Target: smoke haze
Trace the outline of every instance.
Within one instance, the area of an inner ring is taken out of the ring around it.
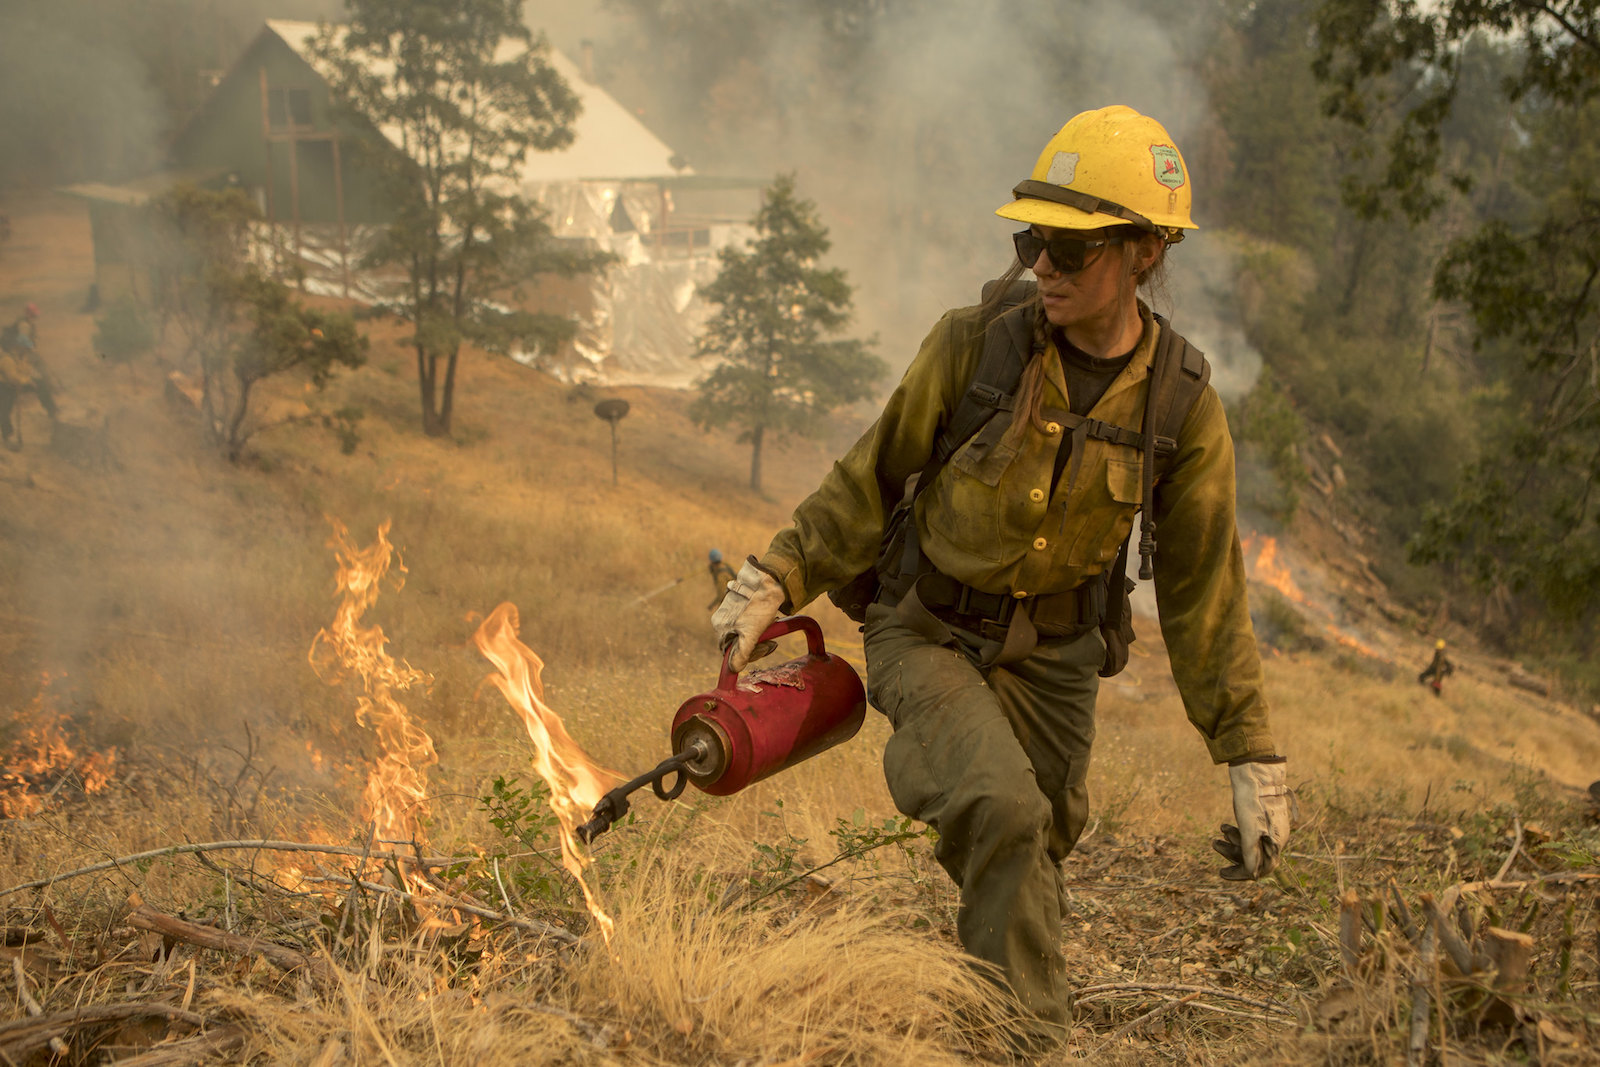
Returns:
[[[765,177],[794,170],[802,194],[816,201],[834,242],[833,260],[846,268],[856,288],[859,330],[879,334],[881,354],[896,368],[903,367],[943,309],[976,302],[982,284],[1009,266],[1011,223],[992,214],[1031,168],[1040,148],[1068,117],[1083,110],[1122,102],[1161,120],[1184,152],[1196,182],[1195,215],[1203,230],[1172,250],[1169,312],[1178,328],[1212,356],[1220,388],[1247,389],[1260,363],[1226,315],[1234,274],[1231,254],[1207,233],[1208,196],[1226,159],[1215,119],[1194,66],[1206,35],[1204,15],[1153,0],[1131,6],[874,2],[805,5],[803,15],[786,5],[718,4],[715,16],[646,0],[615,0],[604,5],[529,3],[527,19],[572,55],[586,38],[597,44],[597,77],[703,173]]]

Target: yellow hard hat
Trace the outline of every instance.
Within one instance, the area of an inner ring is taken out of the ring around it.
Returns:
[[[1126,106],[1117,105],[1080,113],[1067,122],[1044,147],[1030,177],[1013,189],[1014,200],[995,211],[998,216],[1026,223],[1071,230],[1088,230],[1131,223],[1162,236],[1170,243],[1183,239],[1181,230],[1198,228],[1191,218],[1191,185],[1186,163],[1162,124]]]
[[[1443,638],[1436,641],[1436,649],[1443,650],[1446,646],[1446,642]]]

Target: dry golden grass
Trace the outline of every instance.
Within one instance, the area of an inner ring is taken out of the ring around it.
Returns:
[[[481,801],[498,775],[528,779],[526,740],[468,640],[479,618],[503,599],[520,607],[525,641],[546,659],[547,699],[596,759],[632,773],[666,755],[666,727],[680,701],[715,684],[704,551],[756,552],[849,438],[800,443],[771,457],[766,495],[745,490],[746,450],[687,425],[682,396],[629,388],[620,485],[610,485],[609,437],[588,394],[478,354],[463,366],[456,441],[425,441],[417,432],[409,362],[392,325],[376,325],[371,366],[340,379],[318,405],[364,407],[361,448],[348,456],[316,425],[266,432],[240,468],[206,455],[193,424],[166,406],[154,364],[106,374],[89,349],[92,320],[76,311],[91,274],[84,214],[74,202],[44,197],[6,203],[17,237],[0,251],[0,290],[45,306],[40,342],[64,383],[68,413],[109,412],[117,469],[84,471],[42,452],[38,409],[26,411],[30,448],[0,455],[0,709],[22,708],[37,693],[39,671],[63,672],[54,698],[86,745],[120,749],[119,778],[100,796],[63,789],[36,818],[0,822],[0,889],[102,859],[189,840],[254,837],[346,842],[362,834],[353,811],[375,741],[354,719],[355,689],[316,678],[306,652],[334,609],[328,514],[364,543],[386,518],[409,572],[373,609],[395,653],[434,678],[408,702],[438,744],[426,838],[433,851],[500,858],[517,913],[584,931],[580,899],[549,862],[491,826]],[[688,796],[670,808],[641,795],[634,819],[599,841],[595,881],[619,923],[609,951],[591,936],[572,949],[491,923],[454,935],[413,936],[393,900],[283,895],[264,881],[288,859],[247,853],[155,861],[0,899],[11,953],[26,961],[45,1011],[110,1000],[184,998],[196,962],[195,1010],[243,1028],[245,1056],[262,1063],[939,1063],[995,1053],[996,998],[962,961],[953,938],[954,893],[921,839],[827,869],[831,887],[798,885],[751,905],[752,892],[834,858],[843,816],[876,824],[894,815],[878,766],[887,724],[873,714],[857,740],[727,800]],[[1508,690],[1470,657],[1438,701],[1407,673],[1328,651],[1268,658],[1276,728],[1302,795],[1302,824],[1283,872],[1257,887],[1220,884],[1206,841],[1229,813],[1226,782],[1183,717],[1151,622],[1128,674],[1104,688],[1090,831],[1068,864],[1067,952],[1077,985],[1185,984],[1230,990],[1305,1012],[1305,1026],[1167,1004],[1174,994],[1115,988],[1086,1001],[1065,1062],[1390,1062],[1402,1046],[1404,945],[1352,981],[1337,963],[1337,892],[1346,885],[1373,896],[1393,875],[1408,895],[1496,873],[1513,813],[1553,835],[1535,861],[1553,869],[1595,861],[1575,789],[1600,774],[1600,727],[1582,714]],[[156,907],[328,953],[341,978],[326,991],[184,947],[158,961],[118,917],[133,890]],[[1538,930],[1546,981],[1567,951],[1566,992],[1544,981],[1541,998],[1576,1005],[1597,988],[1594,895],[1579,888],[1496,897],[1494,915]],[[452,887],[502,907],[489,860],[449,873]],[[833,647],[860,661],[859,635],[826,606],[818,608]],[[1316,1020],[1315,1007],[1346,986],[1363,1002],[1337,1026]],[[1482,1062],[1494,1038],[1451,1033],[1453,1062]],[[1426,661],[1421,638],[1374,634],[1399,662]],[[301,402],[295,382],[268,386],[281,405]],[[365,933],[327,931],[353,908]],[[637,598],[682,575],[688,580],[640,605]],[[164,1030],[105,1037],[134,1046]],[[57,945],[44,904],[73,944]],[[11,993],[0,1020],[23,1017]]]

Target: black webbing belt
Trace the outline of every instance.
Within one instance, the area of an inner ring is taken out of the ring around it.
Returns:
[[[983,633],[985,623],[1004,628],[1008,625],[1018,607],[1024,606],[1036,626],[1048,635],[1057,636],[1082,627],[1099,624],[1106,612],[1106,584],[1101,576],[1090,577],[1073,590],[1019,599],[1010,595],[985,593],[938,572],[922,575],[915,585],[922,604],[935,614],[967,629]]]

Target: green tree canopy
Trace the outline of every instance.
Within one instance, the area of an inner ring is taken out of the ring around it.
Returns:
[[[842,269],[818,266],[831,244],[813,203],[798,198],[794,176],[785,174],[773,182],[752,222],[757,236],[744,248],[729,247],[720,253],[722,268],[716,280],[700,292],[719,309],[704,328],[695,356],[721,360],[699,383],[700,393],[690,409],[691,418],[704,427],[736,426],[740,442],[751,443],[751,488],[760,491],[762,451],[767,432],[810,433],[825,414],[843,405],[868,398],[886,366],[869,351],[873,341],[829,338],[847,328],[852,318],[852,290]]]
[[[336,98],[400,145],[399,153],[378,147],[398,213],[368,260],[368,266],[398,265],[408,274],[404,294],[391,309],[412,324],[424,432],[433,437],[450,433],[459,356],[466,342],[500,353],[517,344],[550,348],[571,337],[576,327],[569,317],[514,308],[523,286],[543,272],[571,276],[600,268],[610,257],[554,239],[540,212],[520,195],[520,172],[527,153],[569,146],[580,103],[545,57],[546,45],[523,23],[521,0],[350,0],[348,30],[326,29],[315,47],[333,73],[330,82]]]
[[[1329,113],[1381,136],[1385,149],[1373,176],[1348,188],[1350,202],[1376,215],[1396,207],[1413,222],[1434,221],[1453,196],[1472,196],[1477,222],[1448,244],[1433,275],[1436,295],[1464,306],[1476,328],[1481,451],[1465,468],[1452,499],[1432,508],[1412,548],[1417,560],[1458,563],[1469,577],[1504,601],[1517,595],[1581,626],[1600,620],[1600,293],[1600,10],[1600,0],[1450,0],[1440,3],[1325,0],[1318,12],[1318,73],[1329,86]],[[1451,134],[1498,95],[1501,119],[1495,144],[1452,143]]]

